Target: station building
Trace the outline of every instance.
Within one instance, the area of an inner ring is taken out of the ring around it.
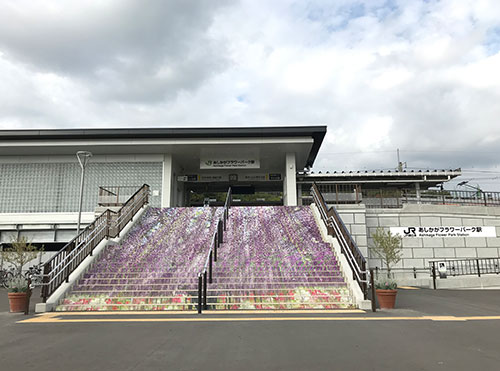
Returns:
[[[370,237],[376,227],[401,227],[411,225],[471,224],[500,226],[498,208],[480,203],[457,207],[446,202],[428,202],[429,188],[443,188],[442,184],[462,174],[460,169],[425,171],[387,171],[311,172],[327,130],[326,126],[292,126],[287,127],[91,129],[31,130],[0,130],[0,243],[8,244],[12,239],[23,235],[37,244],[43,244],[46,251],[56,250],[74,237],[79,204],[81,169],[75,155],[78,150],[91,152],[92,156],[86,168],[83,202],[83,223],[90,223],[103,207],[103,198],[116,197],[117,206],[143,184],[151,186],[150,205],[154,207],[220,206],[228,187],[233,188],[233,205],[307,205],[312,202],[310,191],[313,182],[319,186],[328,204],[336,205],[360,248],[374,266],[382,263],[369,253]],[[429,260],[442,257],[457,257],[500,256],[500,238],[450,240],[445,239],[403,241],[405,256],[399,268],[427,268]],[[332,168],[341,165],[332,163]]]

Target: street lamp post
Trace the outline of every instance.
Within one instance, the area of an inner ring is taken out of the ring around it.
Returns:
[[[85,174],[85,168],[88,162],[92,156],[92,153],[87,151],[78,151],[76,154],[79,163],[82,170],[81,175],[80,194],[79,209],[77,229],[77,237],[80,233],[81,216],[82,210],[83,198],[83,194]]]

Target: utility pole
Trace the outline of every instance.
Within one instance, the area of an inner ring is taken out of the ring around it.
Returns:
[[[79,209],[77,229],[77,237],[80,233],[81,218],[83,199],[83,195],[85,175],[85,168],[91,156],[92,158],[92,153],[87,151],[78,151],[76,154],[79,163],[82,170],[81,175],[80,194]]]

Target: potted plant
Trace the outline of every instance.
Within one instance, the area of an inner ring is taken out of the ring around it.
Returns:
[[[25,312],[28,304],[29,295],[28,290],[28,282],[23,276],[18,276],[13,278],[9,281],[8,294],[10,309],[10,313],[21,312]]]
[[[28,282],[22,274],[22,270],[25,265],[36,258],[39,252],[36,247],[29,242],[25,236],[11,241],[11,247],[4,250],[2,253],[4,261],[11,264],[14,268],[14,277],[8,283],[8,294],[11,312],[24,312],[27,307],[27,302],[29,298]]]
[[[372,247],[372,251],[381,258],[382,262],[387,266],[387,277],[383,280],[377,281],[375,285],[377,296],[380,308],[390,309],[394,309],[397,292],[397,284],[391,277],[391,267],[399,262],[402,256],[402,238],[398,235],[394,235],[389,231],[379,227],[372,235],[374,246]]]

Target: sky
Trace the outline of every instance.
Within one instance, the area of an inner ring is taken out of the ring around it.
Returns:
[[[500,190],[500,7],[497,0],[333,0],[329,1],[191,0],[174,1],[150,0],[52,1],[0,0],[0,129],[52,128],[145,127],[214,127],[308,125],[328,125],[328,132],[314,167],[315,171],[369,170],[394,169],[397,165],[397,148],[408,169],[464,169],[461,179],[487,190]],[[463,189],[453,182],[447,188]]]

